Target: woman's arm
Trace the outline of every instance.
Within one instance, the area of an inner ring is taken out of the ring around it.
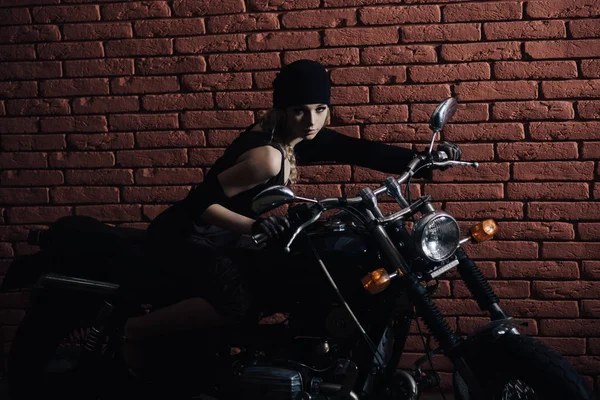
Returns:
[[[295,152],[299,164],[328,161],[361,166],[388,173],[398,174],[402,172],[415,153],[413,150],[364,139],[350,137],[324,127],[313,140],[305,140],[295,146]]]
[[[225,197],[230,197],[247,190],[267,181],[278,174],[281,168],[282,162],[282,155],[278,150],[270,146],[262,146],[250,150],[240,156],[237,163],[233,166],[222,172],[217,177],[217,181]],[[232,231],[244,234],[250,234],[252,225],[255,220],[234,212],[230,210],[218,203],[214,203],[204,210],[200,217],[200,221],[210,224]]]

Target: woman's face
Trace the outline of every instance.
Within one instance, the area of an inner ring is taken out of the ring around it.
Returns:
[[[314,138],[319,131],[323,128],[327,120],[328,114],[328,106],[325,104],[307,104],[300,106],[294,106],[286,108],[286,118],[288,134],[293,138],[300,138],[309,140]]]

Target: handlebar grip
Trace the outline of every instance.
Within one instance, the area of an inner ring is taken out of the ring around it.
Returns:
[[[268,238],[269,237],[265,234],[263,233],[259,233],[255,235],[252,235],[252,239],[257,245],[261,245],[267,242]]]

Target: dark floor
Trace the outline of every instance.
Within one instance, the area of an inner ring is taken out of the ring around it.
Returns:
[[[8,392],[5,379],[2,379],[4,378],[0,376],[0,399],[5,400],[9,400],[8,393]]]
[[[6,380],[1,377],[0,375],[0,400],[10,400],[9,398],[6,384]],[[440,395],[429,394],[427,395],[422,395],[420,399],[418,400],[443,400],[443,397]],[[446,394],[448,395],[445,395],[445,400],[454,400],[454,396],[450,394]],[[205,399],[208,400],[210,399]]]

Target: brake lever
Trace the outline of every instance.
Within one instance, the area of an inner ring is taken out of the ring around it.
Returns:
[[[479,167],[479,162],[454,161],[456,160],[447,160],[445,161],[433,161],[430,163],[434,166],[444,167],[447,166],[471,166],[477,168]]]

